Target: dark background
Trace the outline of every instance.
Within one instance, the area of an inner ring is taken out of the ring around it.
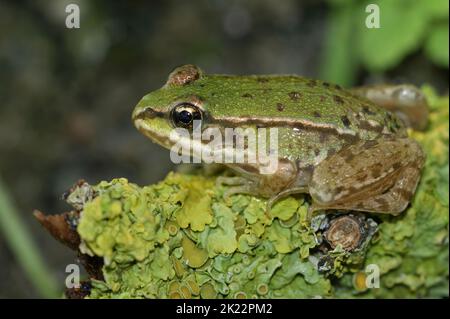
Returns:
[[[419,85],[429,83],[442,93],[448,92],[448,1],[416,1],[388,0],[396,4],[383,6],[387,1],[267,1],[227,1],[223,0],[199,1],[39,1],[0,1],[0,181],[3,185],[6,199],[12,203],[33,241],[50,274],[63,292],[66,265],[75,261],[74,254],[50,237],[33,218],[32,211],[37,208],[47,213],[58,213],[69,209],[59,196],[81,177],[92,183],[123,176],[141,185],[159,181],[172,167],[167,151],[152,143],[137,132],[131,122],[130,117],[134,106],[143,95],[163,85],[170,71],[176,66],[189,63],[197,64],[207,73],[249,74],[293,73],[340,83],[347,86],[376,82],[410,82]],[[0,298],[20,298],[50,296],[34,285],[10,246],[7,235],[0,233]],[[364,30],[365,5],[372,2],[381,4],[381,39],[387,41],[372,41],[361,41]],[[78,3],[81,13],[81,29],[67,29],[65,6],[69,3]]]

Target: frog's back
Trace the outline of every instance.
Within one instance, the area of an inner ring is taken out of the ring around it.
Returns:
[[[366,99],[355,95],[337,85],[293,75],[261,75],[257,76],[207,75],[195,66],[187,65],[174,70],[163,87],[145,96],[136,107],[134,115],[137,120],[142,115],[157,119],[152,127],[156,133],[152,136],[168,136],[174,124],[166,120],[171,118],[174,106],[185,105],[192,105],[201,110],[202,128],[213,126],[221,128],[244,127],[255,129],[261,127],[276,127],[279,132],[279,156],[297,162],[299,167],[311,167],[346,146],[362,140],[372,140],[384,135],[406,136],[405,128],[395,116]]]
[[[403,134],[404,129],[399,121],[390,113],[368,100],[352,94],[338,85],[293,75],[279,76],[238,76],[216,75],[206,75],[183,88],[186,94],[196,95],[205,102],[205,107],[211,115],[225,119],[233,119],[236,124],[240,121],[249,123],[253,121],[263,126],[284,126],[295,125],[299,127],[303,125],[319,126],[333,128],[342,132],[356,133],[363,131],[362,138],[370,139],[375,134],[383,133],[388,134]]]
[[[205,101],[205,107],[212,117],[223,125],[236,126],[250,126],[254,124],[260,127],[277,127],[279,131],[279,143],[280,157],[295,161],[299,167],[313,166],[346,145],[355,143],[359,140],[369,140],[377,138],[381,134],[405,135],[404,127],[395,116],[366,99],[355,95],[337,85],[317,80],[308,79],[298,76],[233,76],[211,75],[194,82],[192,88],[192,94],[200,94],[200,98]]]

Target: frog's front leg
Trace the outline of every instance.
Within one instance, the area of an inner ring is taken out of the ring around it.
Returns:
[[[350,90],[351,92],[357,95],[362,96],[370,100],[379,106],[388,110],[394,113],[405,122],[406,125],[418,130],[422,130],[426,128],[428,115],[428,106],[425,96],[420,89],[412,85],[407,84],[395,85],[377,85],[358,87]]]
[[[221,185],[232,186],[224,192],[224,197],[228,197],[234,194],[244,193],[267,198],[271,198],[270,203],[283,196],[286,196],[291,193],[290,186],[296,179],[298,170],[296,164],[288,160],[280,159],[277,164],[276,168],[272,174],[263,174],[260,172],[258,164],[227,164],[230,168],[237,172],[240,176],[232,177],[218,177],[216,182],[219,186]]]
[[[314,170],[309,190],[313,200],[313,210],[324,209],[342,209],[391,214],[398,215],[405,209],[412,198],[420,178],[420,172],[425,160],[425,156],[419,144],[410,138],[381,138],[376,140],[364,141],[348,147],[322,161]]]

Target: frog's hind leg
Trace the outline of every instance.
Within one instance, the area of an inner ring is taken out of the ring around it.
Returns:
[[[406,125],[418,130],[426,129],[428,113],[428,107],[426,99],[421,90],[413,85],[407,84],[402,84],[400,85],[376,85],[359,87],[349,90],[355,94],[367,98],[379,106],[388,110],[394,113],[405,122]]]
[[[342,209],[391,214],[398,215],[406,208],[414,193],[420,177],[420,173],[425,157],[418,143],[408,138],[392,139],[382,139],[363,142],[350,146],[333,155],[319,164],[314,171],[310,187],[310,191],[313,201],[312,211],[320,209]]]
[[[305,193],[308,193],[308,187],[306,186],[298,186],[300,187],[295,187],[287,189],[269,198],[267,202],[267,211],[270,211],[272,207],[277,201],[290,195]]]

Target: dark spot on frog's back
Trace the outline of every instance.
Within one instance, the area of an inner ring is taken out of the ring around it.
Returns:
[[[245,93],[241,96],[244,98],[253,98],[253,95],[249,93]]]
[[[318,111],[314,111],[313,114],[314,117],[319,118],[321,117],[321,115]]]
[[[326,82],[324,82],[322,83],[323,87],[328,88],[331,86],[330,83]]]
[[[293,101],[298,101],[301,97],[301,93],[293,91],[293,92],[288,93],[289,98]]]
[[[333,95],[333,100],[337,103],[342,105],[343,103],[344,105],[344,100],[339,96],[337,95]]]
[[[309,80],[306,85],[310,87],[316,87],[317,85],[317,81],[315,80]]]
[[[341,120],[344,126],[348,128],[349,127],[351,123],[347,116],[343,116],[342,115]]]
[[[281,112],[284,110],[285,106],[281,103],[277,103],[276,106],[277,110]]]

